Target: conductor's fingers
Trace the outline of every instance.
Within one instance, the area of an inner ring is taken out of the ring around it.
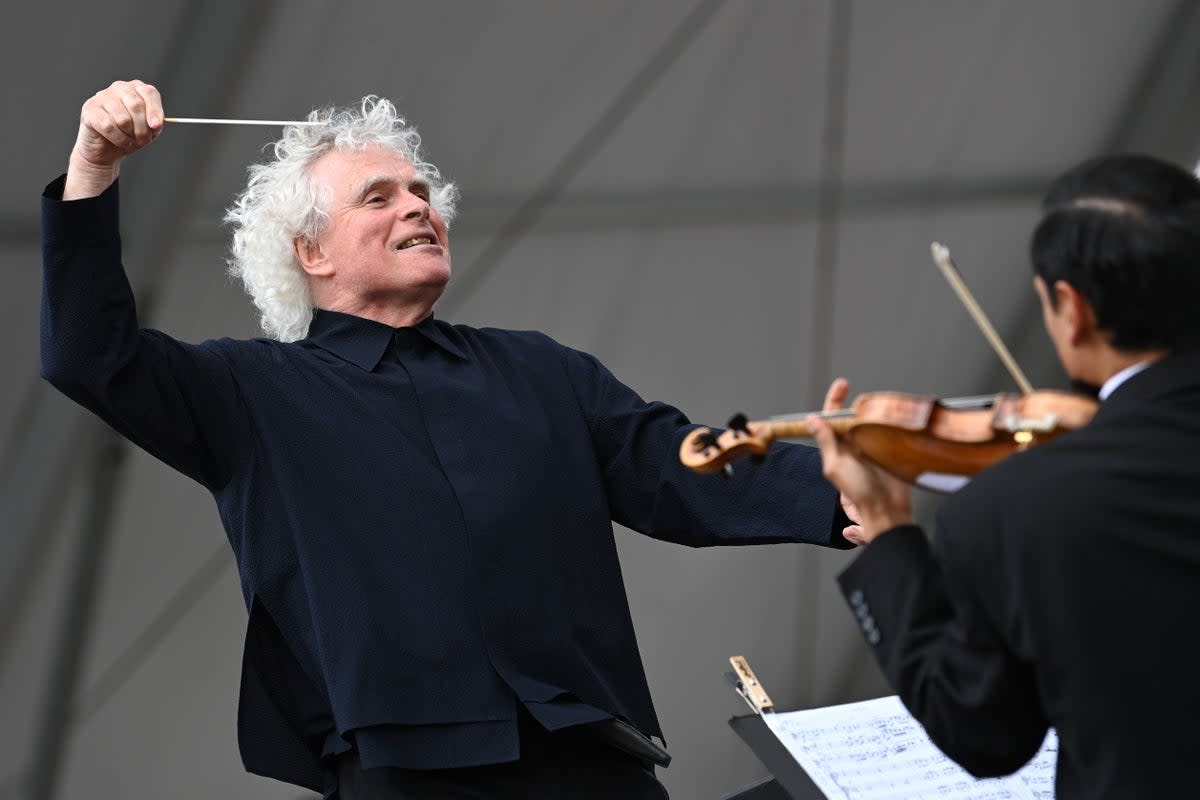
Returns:
[[[77,141],[77,150],[94,163],[107,163],[148,145],[162,129],[163,114],[161,98],[156,88],[139,80],[129,81],[116,81],[89,99],[82,108],[80,137]]]
[[[141,94],[134,89],[130,84],[124,84],[115,94],[115,101],[123,108],[124,120],[128,121],[121,124],[121,129],[130,136],[139,147],[149,143],[153,137],[147,123],[145,102]]]
[[[99,101],[85,106],[81,121],[86,128],[117,148],[126,149],[130,148],[135,144],[132,122],[127,109],[113,96],[95,98]]]
[[[145,116],[146,122],[151,131],[156,135],[162,130],[165,115],[160,94],[155,86],[139,80],[130,81],[131,86],[140,96],[145,108]]]

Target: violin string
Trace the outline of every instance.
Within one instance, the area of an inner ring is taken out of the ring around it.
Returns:
[[[771,416],[766,420],[769,422],[786,422],[803,420],[810,416],[815,416],[826,419],[853,417],[856,413],[854,409],[850,408],[831,411],[821,411],[797,412]]]
[[[954,409],[979,409],[988,408],[994,405],[996,395],[973,395],[950,398],[939,398],[938,403],[944,407]],[[833,411],[826,411],[796,412],[773,415],[767,418],[767,422],[785,422],[800,421],[812,415],[827,419],[851,417],[856,413],[852,407]]]
[[[942,398],[938,401],[942,406],[953,409],[961,409],[990,408],[994,403],[995,399],[995,395],[978,395],[953,398]]]

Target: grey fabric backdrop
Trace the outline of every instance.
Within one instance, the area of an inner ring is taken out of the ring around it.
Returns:
[[[947,241],[974,291],[1039,386],[1061,382],[1040,330],[1023,251],[1040,189],[1054,174],[1082,157],[1115,149],[1140,149],[1183,161],[1197,156],[1200,21],[1196,4],[1166,0],[923,0],[663,2],[260,2],[241,5],[119,0],[104,4],[24,5],[7,13],[5,189],[0,196],[0,353],[7,368],[0,407],[0,797],[26,797],[21,783],[40,752],[61,797],[296,798],[303,792],[242,773],[234,740],[236,685],[245,614],[215,511],[206,493],[139,452],[131,455],[113,491],[111,539],[90,563],[99,584],[64,636],[95,477],[95,425],[37,380],[37,193],[65,165],[82,100],[114,79],[140,76],[162,87],[171,115],[282,118],[374,93],[390,97],[422,128],[433,159],[463,187],[462,214],[452,234],[456,277],[439,313],[458,322],[540,329],[598,356],[644,397],[669,400],[700,421],[721,422],[735,409],[757,416],[815,407],[833,374],[850,376],[856,388],[968,394],[1012,388],[928,260],[929,241]],[[831,581],[852,555],[790,546],[692,551],[616,531],[645,664],[675,760],[663,779],[676,799],[715,798],[766,773],[725,723],[745,710],[721,678],[730,654],[746,655],[782,709],[874,697],[887,691]],[[127,262],[150,323],[187,339],[256,333],[249,305],[222,273],[225,234],[219,218],[270,130],[171,127],[151,150],[129,161],[122,178]],[[64,726],[48,725],[46,712],[63,697],[74,710]],[[46,758],[48,730],[61,732],[58,761]],[[79,648],[64,670],[65,641]]]

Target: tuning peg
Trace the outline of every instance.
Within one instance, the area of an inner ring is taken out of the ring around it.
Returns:
[[[734,471],[732,465],[728,463],[724,464],[720,473],[724,479],[732,479],[734,475]]]
[[[705,450],[710,447],[718,447],[718,440],[716,435],[712,431],[708,431],[697,436],[695,441]]]
[[[727,424],[727,427],[740,433],[749,435],[750,432],[747,426],[748,419],[744,413],[739,412],[730,418]]]

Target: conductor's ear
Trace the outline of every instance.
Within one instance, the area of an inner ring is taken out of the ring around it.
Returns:
[[[303,235],[294,238],[293,247],[298,262],[308,275],[321,276],[332,274],[332,266],[320,243]]]

